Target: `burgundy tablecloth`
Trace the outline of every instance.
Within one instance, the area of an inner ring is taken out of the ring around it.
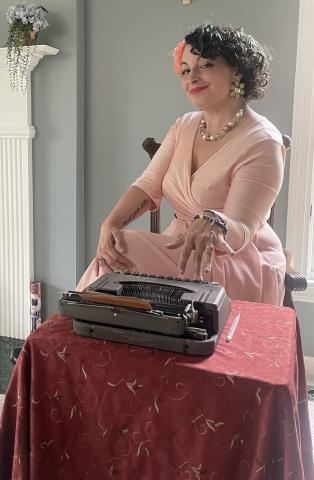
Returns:
[[[243,302],[233,302],[233,312],[241,311],[241,318],[233,339],[229,344],[224,341],[234,315],[230,316],[216,351],[212,357],[196,357],[83,338],[73,333],[71,319],[55,315],[28,338],[21,353],[8,389],[1,420],[0,441],[1,480],[86,480],[155,480],[313,480],[314,474],[302,352],[296,353],[299,340],[294,312],[290,309]]]

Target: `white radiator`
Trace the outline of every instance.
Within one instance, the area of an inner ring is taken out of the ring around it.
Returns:
[[[30,332],[30,282],[33,278],[33,220],[32,165],[31,144],[35,131],[33,127],[8,127],[0,126],[0,335],[17,338],[25,338]]]

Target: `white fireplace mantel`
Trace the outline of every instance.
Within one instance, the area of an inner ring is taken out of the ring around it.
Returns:
[[[9,77],[7,63],[7,48],[0,48],[0,193],[0,335],[18,338],[25,338],[30,332],[30,283],[33,279],[34,266],[33,253],[33,199],[32,176],[32,140],[35,135],[35,129],[32,124],[31,109],[31,77],[26,93],[17,93],[13,92],[9,83]],[[56,55],[59,50],[47,45],[37,45],[30,62],[29,68],[30,78],[32,71],[43,57],[47,55]]]
[[[37,65],[42,58],[47,55],[56,55],[59,51],[59,50],[53,47],[46,45],[36,45],[34,54],[31,61],[30,67],[30,71],[32,71]],[[4,67],[7,68],[7,61],[6,57],[7,53],[7,49],[6,47],[2,47],[1,49],[0,47],[0,68]],[[23,48],[27,48],[29,47],[25,47]],[[29,48],[33,48],[35,47],[31,47]]]

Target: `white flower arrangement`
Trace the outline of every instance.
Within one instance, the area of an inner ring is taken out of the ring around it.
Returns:
[[[8,10],[6,15],[8,22],[10,26],[14,26],[17,22],[21,21],[23,25],[32,25],[32,30],[38,32],[45,28],[49,25],[46,18],[48,11],[44,7],[40,6],[37,7],[33,4],[28,4],[25,2],[14,6],[10,6]]]
[[[46,28],[49,25],[46,17],[48,13],[45,7],[32,4],[27,4],[25,0],[24,2],[9,7],[6,15],[9,25],[9,34],[7,44],[7,58],[9,70],[10,83],[13,90],[17,92],[25,92],[27,88],[29,81],[28,69],[31,58],[35,51],[35,47],[39,31]],[[26,46],[29,48],[24,48]]]

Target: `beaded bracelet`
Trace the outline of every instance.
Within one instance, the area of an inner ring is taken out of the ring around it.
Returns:
[[[205,210],[202,212],[206,215],[208,213],[212,215],[214,219],[215,218],[218,218],[221,222],[225,224],[227,228],[227,226],[226,221],[217,213],[211,210]]]
[[[224,240],[228,232],[227,224],[223,218],[214,212],[210,211],[206,211],[216,215],[214,216],[210,216],[206,215],[205,210],[203,213],[199,214],[194,217],[194,220],[199,219],[204,219],[208,221],[211,225],[215,225],[222,231]]]

